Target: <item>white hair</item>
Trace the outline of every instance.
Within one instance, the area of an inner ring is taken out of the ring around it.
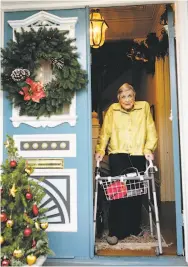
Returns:
[[[122,92],[131,90],[133,93],[135,97],[136,93],[133,87],[134,86],[129,85],[131,84],[125,83],[118,89],[117,93],[117,97],[119,101],[119,97]]]

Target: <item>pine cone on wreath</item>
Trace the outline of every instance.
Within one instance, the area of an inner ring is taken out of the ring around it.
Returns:
[[[14,70],[13,70],[11,74],[11,78],[16,82],[22,81],[26,79],[26,78],[30,76],[30,71],[26,69],[22,69],[18,68]]]
[[[30,76],[30,71],[26,69],[23,69],[25,73],[25,76],[28,77]]]

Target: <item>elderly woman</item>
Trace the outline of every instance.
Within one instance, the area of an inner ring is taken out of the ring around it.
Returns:
[[[139,172],[144,171],[146,167],[146,160],[153,160],[154,158],[153,153],[157,145],[157,135],[156,130],[152,116],[150,112],[150,107],[148,103],[144,101],[135,101],[135,91],[133,87],[127,83],[125,83],[119,88],[117,96],[119,103],[115,103],[111,105],[106,113],[100,134],[96,151],[95,159],[98,161],[102,160],[105,154],[106,147],[108,144],[109,162],[111,176],[120,175],[127,168],[133,167],[138,169]],[[139,235],[141,232],[140,223],[141,225],[141,218],[142,196],[133,197],[115,200],[111,201],[110,205],[108,222],[109,226],[109,234],[107,238],[107,242],[112,245],[118,244],[118,239],[123,239],[131,235]]]

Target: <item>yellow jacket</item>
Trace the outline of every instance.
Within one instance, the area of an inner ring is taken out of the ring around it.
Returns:
[[[96,152],[99,152],[104,155],[107,144],[108,146],[108,152],[113,154],[118,153],[127,153],[133,155],[141,155],[153,153],[157,145],[157,135],[155,125],[152,116],[150,112],[150,107],[148,103],[144,101],[136,101],[133,109],[129,112],[123,109],[119,103],[115,103],[111,105],[106,113],[96,148]]]

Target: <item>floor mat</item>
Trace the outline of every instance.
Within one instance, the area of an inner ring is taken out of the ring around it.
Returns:
[[[142,227],[142,228],[144,232],[143,236],[131,236],[119,241],[118,244],[114,245],[109,245],[106,240],[108,233],[109,232],[105,231],[101,238],[96,238],[97,251],[98,250],[122,250],[126,249],[135,250],[148,250],[154,247],[158,246],[158,242],[156,236],[151,236],[150,233],[149,226],[145,227]],[[162,245],[163,247],[167,247],[171,244],[167,244],[162,236]]]

